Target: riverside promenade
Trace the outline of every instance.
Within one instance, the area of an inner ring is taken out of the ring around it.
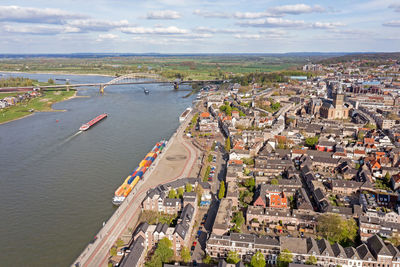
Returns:
[[[166,183],[180,178],[197,176],[200,163],[199,157],[201,152],[191,144],[190,140],[184,140],[183,135],[185,130],[194,114],[190,114],[173,135],[164,150],[152,165],[146,173],[143,180],[141,180],[132,192],[110,218],[101,230],[96,234],[97,238],[94,243],[88,245],[74,262],[71,266],[107,266],[109,255],[109,251],[119,237],[127,230],[128,226],[136,224],[139,217],[141,204],[148,190],[160,184]]]

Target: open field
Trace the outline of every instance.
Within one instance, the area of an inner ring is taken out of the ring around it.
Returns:
[[[256,55],[190,55],[186,56],[125,56],[77,58],[53,57],[9,58],[4,58],[0,60],[0,71],[41,72],[77,74],[94,74],[111,75],[115,76],[133,72],[144,72],[160,74],[166,78],[201,79],[222,79],[227,78],[231,75],[243,74],[253,72],[270,72],[288,69],[295,70],[309,59],[309,57],[303,56]]]

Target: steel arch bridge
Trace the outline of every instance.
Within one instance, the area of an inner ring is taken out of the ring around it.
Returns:
[[[129,74],[123,75],[115,78],[108,82],[104,84],[102,88],[103,90],[108,86],[112,85],[119,84],[134,82],[139,78],[148,78],[153,79],[159,81],[167,81],[159,75],[157,74],[137,73],[131,73]]]

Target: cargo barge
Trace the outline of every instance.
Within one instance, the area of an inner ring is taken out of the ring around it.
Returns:
[[[98,116],[90,121],[82,125],[79,129],[80,131],[84,131],[88,130],[88,129],[102,120],[108,116],[109,115],[105,113],[103,114],[102,114]]]
[[[135,187],[139,181],[143,178],[143,176],[148,169],[165,147],[168,141],[159,141],[153,148],[144,158],[139,164],[139,166],[126,178],[124,182],[115,192],[112,202],[114,205],[119,206],[126,198],[129,194]]]
[[[182,123],[184,120],[185,122],[185,120],[192,110],[192,108],[188,107],[190,108],[188,108],[181,114],[179,118],[179,122]]]

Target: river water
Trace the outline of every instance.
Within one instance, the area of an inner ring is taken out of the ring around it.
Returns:
[[[54,105],[53,109],[68,110],[64,112],[42,112],[23,119],[0,125],[0,266],[69,266],[115,210],[111,202],[114,191],[159,139],[169,138],[179,125],[178,116],[191,104],[193,97],[181,98],[189,92],[174,91],[171,85],[146,84],[145,87],[151,91],[149,95],[143,94],[143,87],[139,85],[129,85],[108,87],[104,96],[98,95],[98,88],[79,89],[78,95],[89,97],[71,99]],[[46,81],[50,78],[55,79],[69,79],[71,83],[91,83],[106,82],[113,78],[101,76],[58,75],[42,74],[3,74],[2,78],[10,75]],[[108,113],[110,116],[86,132],[78,133],[78,127],[101,113]],[[56,80],[58,84],[66,81]]]

